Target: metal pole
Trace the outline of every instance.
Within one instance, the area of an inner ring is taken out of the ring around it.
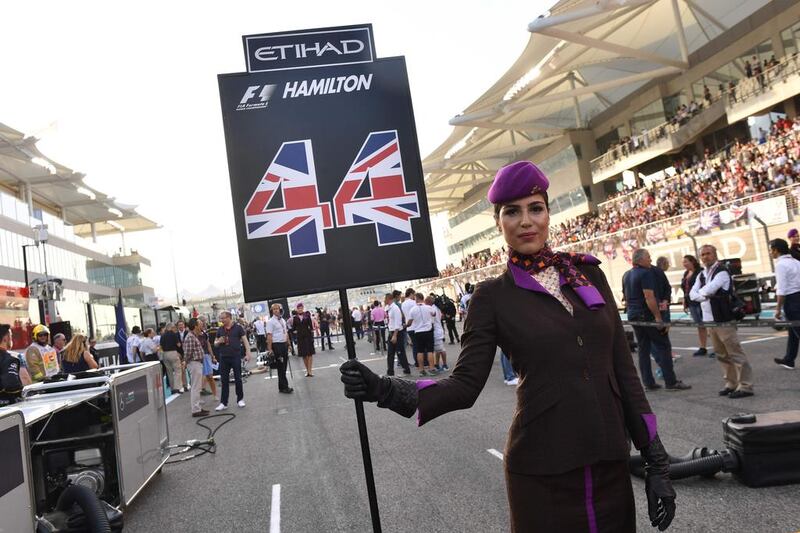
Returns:
[[[695,252],[695,257],[699,257],[699,253],[695,236],[687,232],[684,234],[689,238],[690,238],[693,243],[693,247]]]
[[[764,232],[766,240],[767,248],[767,255],[768,255],[772,272],[775,272],[774,260],[770,252],[769,245],[770,240],[768,228],[767,224],[759,217],[754,214],[752,218],[762,225]]]
[[[90,339],[95,337],[95,332],[93,312],[92,305],[91,303],[87,303],[86,305],[88,320],[89,335],[88,336]]]
[[[356,413],[366,480],[371,515],[374,533],[382,533],[374,479],[364,410],[362,401],[355,400]],[[349,312],[349,304],[346,289],[339,289],[340,304],[342,308],[344,330],[348,359],[356,359],[355,342],[353,336],[353,329],[352,318]]]
[[[50,300],[50,283],[47,265],[46,248],[45,242],[42,242],[42,251],[44,260],[45,286],[45,297],[44,302],[40,303],[40,315],[42,315],[42,322],[44,324],[46,320],[49,323],[55,317],[49,315],[50,308],[49,304]],[[42,308],[46,308],[46,312],[42,312]]]
[[[29,287],[28,264],[27,263],[27,247],[32,245],[22,245],[23,255],[24,278],[25,286],[27,290]]]

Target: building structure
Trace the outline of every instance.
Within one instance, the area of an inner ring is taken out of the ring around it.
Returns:
[[[113,336],[115,322],[113,308],[121,289],[129,327],[142,324],[143,315],[139,310],[155,304],[153,285],[149,272],[151,262],[137,253],[111,253],[97,242],[97,236],[147,230],[159,228],[157,224],[138,213],[135,207],[121,203],[85,183],[81,174],[46,157],[36,146],[37,139],[0,123],[0,284],[8,289],[8,298],[15,310],[15,321],[37,323],[44,317],[46,322],[70,321],[72,327],[104,337]],[[26,279],[32,290],[28,307],[19,298],[26,293]],[[40,312],[37,297],[48,296],[48,305]]]
[[[736,138],[749,139],[748,117],[777,111],[791,118],[797,115],[800,80],[797,55],[800,41],[800,4],[792,0],[623,0],[617,1],[561,0],[546,14],[529,23],[530,40],[518,59],[487,91],[450,122],[454,127],[450,136],[423,161],[430,211],[448,213],[447,243],[448,263],[458,265],[467,256],[503,246],[486,193],[498,168],[514,160],[528,159],[540,166],[550,178],[551,228],[582,215],[601,210],[606,199],[628,185],[665,177],[675,158],[720,151]],[[779,64],[760,78],[746,76],[746,62],[762,64],[774,57]],[[702,107],[686,121],[677,122],[674,118],[682,107],[695,101]]]

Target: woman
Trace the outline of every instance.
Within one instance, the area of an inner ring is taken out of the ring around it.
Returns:
[[[98,368],[97,364],[89,349],[87,337],[81,334],[75,334],[70,341],[64,348],[62,352],[62,372],[72,374]]]
[[[315,353],[314,342],[314,333],[318,326],[312,317],[310,312],[305,311],[303,303],[298,303],[296,307],[297,313],[293,320],[293,328],[295,331],[298,347],[298,355],[303,358],[303,361],[306,368],[306,377],[313,377],[312,367],[313,357]]]
[[[682,264],[685,270],[682,278],[681,287],[683,291],[684,299],[684,311],[690,314],[694,322],[699,323],[703,322],[701,306],[699,302],[692,301],[689,294],[697,278],[703,269],[696,257],[692,255],[684,255]],[[693,353],[694,356],[704,356],[708,354],[707,347],[707,328],[703,327],[698,327],[698,333],[700,346],[698,350]]]
[[[355,359],[344,363],[341,368],[346,397],[372,402],[410,418],[416,410],[419,426],[447,412],[472,406],[488,378],[498,345],[508,356],[519,379],[517,393],[518,403],[505,451],[504,462],[512,532],[635,532],[635,508],[628,466],[630,438],[641,453],[646,466],[646,489],[650,521],[664,531],[675,515],[675,495],[669,479],[669,460],[656,431],[656,423],[638,378],[611,290],[594,256],[572,253],[553,253],[547,244],[549,227],[548,180],[531,162],[517,162],[499,170],[487,197],[495,207],[496,223],[510,249],[507,272],[480,285],[471,298],[463,335],[461,355],[450,377],[439,381],[425,380],[414,382],[393,377],[379,377]]]
[[[147,328],[143,333],[142,340],[139,346],[139,350],[143,361],[159,361],[158,353],[159,349],[159,343],[155,336],[155,332],[153,328]]]

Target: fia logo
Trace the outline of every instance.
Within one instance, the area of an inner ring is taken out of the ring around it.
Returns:
[[[237,111],[266,108],[277,86],[273,84],[268,84],[266,85],[259,85],[249,86],[237,106]]]

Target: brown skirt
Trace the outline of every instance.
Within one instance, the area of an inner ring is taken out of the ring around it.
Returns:
[[[559,475],[543,476],[518,474],[506,471],[506,481],[511,517],[511,532],[516,533],[611,533],[634,533],[636,529],[636,511],[627,461],[603,462],[573,470]]]

